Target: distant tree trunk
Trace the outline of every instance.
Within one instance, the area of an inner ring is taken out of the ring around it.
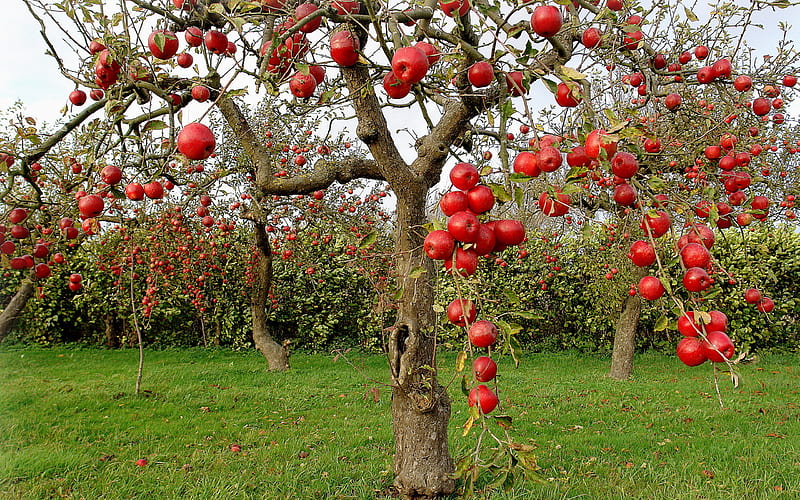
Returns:
[[[274,340],[270,332],[266,309],[268,301],[268,296],[272,281],[272,253],[268,235],[263,224],[256,222],[254,230],[255,244],[257,255],[257,261],[255,267],[255,275],[251,300],[253,340],[257,348],[267,360],[269,371],[280,371],[289,369],[288,351]]]
[[[397,211],[396,256],[398,283],[402,288],[403,294],[399,304],[398,317],[389,340],[388,355],[393,378],[392,411],[395,446],[394,464],[395,484],[403,498],[434,498],[451,493],[454,489],[453,471],[454,465],[448,449],[448,426],[451,410],[450,401],[445,389],[439,384],[433,369],[436,365],[436,338],[433,328],[433,264],[424,253],[422,246],[425,230],[421,227],[426,221],[424,210],[426,189],[422,186],[396,185],[395,190],[398,195]],[[415,278],[410,276],[415,268],[423,268],[426,272]]]
[[[119,321],[116,315],[107,314],[104,316],[105,328],[105,343],[107,348],[114,349],[120,347],[119,336]]]
[[[13,329],[19,316],[24,309],[29,299],[33,296],[35,289],[35,285],[33,281],[25,279],[21,284],[19,289],[0,315],[0,345]]]
[[[618,380],[626,380],[631,376],[633,368],[633,361],[635,349],[635,334],[637,330],[641,311],[641,299],[638,295],[626,297],[615,330],[611,367],[609,374],[610,377]]]

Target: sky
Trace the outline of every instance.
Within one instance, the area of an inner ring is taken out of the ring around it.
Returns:
[[[24,103],[29,115],[52,121],[60,116],[59,111],[66,105],[68,95],[75,87],[60,74],[53,59],[45,55],[46,46],[39,33],[39,26],[27,10],[21,0],[10,0],[13,5],[3,5],[3,28],[0,32],[0,47],[4,47],[0,55],[0,97],[0,109],[6,109],[19,99]]]
[[[0,54],[0,65],[3,69],[0,73],[0,109],[6,109],[18,100],[23,102],[28,114],[40,120],[53,121],[60,117],[60,110],[65,106],[69,92],[74,89],[74,85],[60,75],[53,59],[45,55],[46,47],[39,33],[38,23],[34,20],[21,0],[5,0],[3,8],[3,28],[0,32],[0,47],[5,48]],[[789,22],[794,19],[800,19],[800,7],[784,10],[766,10],[757,14],[753,22],[774,26],[780,19]],[[774,47],[779,31],[773,30],[752,31],[747,40],[752,44],[766,48]],[[793,27],[792,39],[800,41],[800,27]],[[697,14],[702,17],[708,7],[698,7]],[[739,4],[746,3],[739,0]]]

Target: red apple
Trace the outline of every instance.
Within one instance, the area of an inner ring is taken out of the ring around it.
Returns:
[[[214,54],[224,54],[228,48],[228,40],[225,34],[216,30],[209,30],[204,37],[204,42],[207,49]]]
[[[520,71],[513,71],[506,74],[506,79],[507,87],[509,95],[513,97],[522,95],[526,92],[524,78],[524,74]]]
[[[107,165],[101,170],[100,174],[103,181],[107,184],[112,185],[116,184],[121,181],[122,177],[122,172],[120,168],[116,166],[111,165]]]
[[[358,38],[350,31],[340,31],[333,34],[330,39],[330,48],[331,58],[338,64],[343,67],[347,67],[355,65],[359,61],[359,56],[358,52],[360,45]]]
[[[469,209],[467,194],[462,191],[453,191],[445,194],[440,201],[440,208],[445,216],[451,216],[458,212],[464,211]]]
[[[538,165],[538,158],[536,154],[528,151],[523,151],[516,156],[513,163],[514,172],[522,174],[531,177],[536,177],[540,175],[541,171]]]
[[[606,158],[612,158],[617,150],[617,142],[611,139],[606,131],[601,129],[596,129],[589,133],[586,139],[584,146],[586,155],[591,159],[596,159],[600,158],[601,150],[605,151]]]
[[[411,88],[411,84],[402,82],[397,79],[393,71],[389,71],[383,78],[383,88],[389,97],[395,99],[400,99],[406,97],[410,92]]]
[[[587,48],[593,48],[598,46],[601,42],[602,36],[602,32],[597,28],[591,27],[584,30],[584,31],[581,37],[581,43]]]
[[[410,46],[398,49],[394,54],[391,62],[392,70],[399,81],[410,84],[414,84],[422,80],[426,74],[429,68],[429,64],[427,54],[417,47]]]
[[[289,85],[291,93],[296,97],[301,98],[308,98],[312,96],[317,84],[317,82],[313,75],[309,73],[305,73],[299,71],[294,74],[290,80]]]
[[[754,288],[750,288],[745,291],[744,296],[746,302],[751,304],[758,303],[762,298],[762,294],[758,289]]]
[[[668,110],[673,111],[677,109],[682,103],[682,99],[680,95],[676,93],[669,93],[664,99],[664,105]]]
[[[560,10],[556,7],[551,5],[540,5],[535,8],[530,21],[531,27],[535,33],[542,37],[548,38],[554,36],[562,28],[563,20]]]
[[[193,63],[193,57],[190,53],[183,52],[176,57],[176,61],[179,66],[183,68],[189,68]]]
[[[677,344],[676,354],[681,361],[688,366],[692,367],[701,365],[707,360],[702,343],[699,339],[692,337],[685,337]]]
[[[739,75],[734,79],[733,84],[734,89],[740,92],[746,92],[752,88],[752,80],[750,76],[744,75]]]
[[[711,256],[708,250],[704,245],[697,243],[689,243],[681,248],[680,255],[682,263],[685,268],[697,267],[702,268],[707,268],[711,261]]]
[[[635,204],[637,197],[637,193],[634,187],[629,184],[625,183],[616,186],[614,192],[613,197],[616,203],[622,206],[631,206]]]
[[[634,176],[638,170],[638,161],[634,155],[628,152],[622,151],[618,152],[612,157],[611,162],[612,172],[619,177],[624,179],[628,179]]]
[[[560,83],[557,85],[556,100],[557,104],[562,107],[576,107],[582,101],[582,97],[580,91],[577,87],[577,83],[574,88],[564,83]]]
[[[656,260],[656,253],[654,248],[651,243],[643,240],[638,240],[632,244],[627,256],[637,267],[646,267],[652,265]]]
[[[525,239],[525,227],[519,220],[504,219],[502,220],[498,220],[494,223],[493,228],[497,243],[507,246],[512,246],[520,244]]]
[[[209,157],[213,152],[216,145],[216,141],[213,132],[206,126],[197,122],[189,124],[182,128],[177,137],[177,145],[178,151],[191,160],[203,160]]]
[[[204,102],[210,98],[210,90],[206,86],[200,85],[195,85],[191,91],[192,98],[199,102]]]
[[[78,208],[82,218],[87,218],[95,217],[101,214],[104,208],[104,201],[100,196],[93,194],[82,197],[78,202]]]
[[[478,61],[469,67],[467,74],[468,79],[473,86],[480,88],[490,85],[494,79],[494,68],[488,61]]]
[[[474,322],[477,316],[477,310],[471,300],[461,299],[454,299],[448,306],[446,310],[447,317],[451,323],[457,326],[463,327]]]
[[[489,321],[481,320],[473,323],[468,332],[468,336],[471,343],[476,347],[489,347],[495,343],[498,335],[498,329],[496,325]]]
[[[436,46],[430,43],[423,41],[419,41],[414,45],[421,50],[426,54],[428,58],[429,66],[431,66],[437,62],[440,58],[440,54]]]
[[[185,40],[190,47],[198,47],[202,44],[204,39],[203,34],[201,29],[195,26],[191,26],[186,29],[184,36]]]
[[[479,227],[478,236],[475,241],[473,249],[478,256],[483,256],[487,255],[493,251],[497,245],[497,241],[495,233],[492,226],[485,224],[480,224]]]
[[[146,184],[143,187],[144,192],[147,197],[151,199],[162,199],[164,194],[164,190],[163,186],[160,182],[156,181],[151,182]]]
[[[671,221],[667,213],[663,211],[658,211],[654,214],[646,213],[640,225],[646,234],[652,235],[655,239],[667,233],[671,225]]]
[[[481,384],[471,390],[468,400],[469,407],[479,405],[482,413],[487,414],[493,411],[499,402],[498,397],[486,386]]]
[[[638,286],[639,294],[644,299],[652,301],[662,297],[665,292],[665,289],[662,283],[658,278],[651,276],[646,276],[640,279]]]
[[[479,182],[480,178],[479,172],[474,165],[467,163],[458,163],[450,170],[449,177],[453,185],[458,189],[466,191],[474,187]]]
[[[423,247],[426,253],[431,259],[440,260],[451,258],[455,247],[455,240],[449,232],[444,230],[434,230],[427,235],[424,241]]]
[[[472,213],[468,211],[461,211],[452,215],[448,221],[447,225],[447,229],[456,240],[466,243],[474,242],[477,238],[478,234],[479,222],[476,216]]]
[[[446,16],[450,17],[454,17],[454,13],[456,13],[460,16],[464,16],[470,9],[470,4],[469,0],[439,0],[440,7]]]
[[[702,343],[703,353],[710,362],[719,363],[729,360],[733,357],[735,351],[733,343],[726,333],[719,331],[712,331],[707,333],[705,339]]]
[[[125,189],[125,193],[127,198],[133,201],[139,201],[143,199],[145,195],[143,186],[138,183],[129,183]]]
[[[537,155],[537,167],[543,172],[553,172],[557,170],[562,163],[562,156],[560,151],[554,147],[551,146],[547,146],[540,149]]]
[[[689,292],[698,292],[708,289],[712,284],[711,279],[705,269],[698,267],[693,267],[686,270],[682,280],[683,285]]]
[[[28,210],[21,208],[14,208],[9,212],[8,217],[9,222],[13,224],[19,224],[25,220],[28,215]]]
[[[172,58],[177,53],[179,46],[179,42],[177,36],[173,32],[166,30],[154,30],[148,38],[148,46],[150,51],[156,58],[164,60]]]
[[[72,91],[69,95],[69,99],[72,104],[76,106],[81,106],[86,102],[87,98],[87,94],[82,90],[77,89]]]
[[[494,360],[487,356],[480,356],[473,361],[472,368],[475,379],[480,382],[488,382],[495,378],[497,371],[497,366]]]
[[[312,3],[302,3],[295,8],[294,18],[299,25],[304,19],[320,9],[320,7]],[[320,27],[323,16],[318,16],[315,18],[311,19],[300,27],[299,30],[304,33],[310,33],[317,30]]]
[[[491,188],[483,184],[479,184],[467,191],[468,204],[469,210],[476,214],[481,214],[490,211],[495,203],[495,198]]]
[[[444,267],[448,273],[452,273],[454,267],[457,274],[466,277],[471,276],[477,270],[478,260],[478,256],[475,250],[471,249],[466,250],[459,247],[455,252],[455,262],[452,257],[449,257],[444,260]]]
[[[774,302],[771,298],[767,297],[762,297],[757,304],[757,311],[764,313],[768,313],[773,310],[775,306]]]
[[[556,200],[553,199],[547,191],[541,193],[538,202],[539,207],[545,215],[552,217],[556,217],[564,215],[569,211],[571,200],[569,196],[557,189],[555,193],[556,195]]]

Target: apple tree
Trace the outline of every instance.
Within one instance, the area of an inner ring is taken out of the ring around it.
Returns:
[[[730,81],[746,66],[743,40],[723,37],[731,26],[749,26],[751,12],[766,6],[756,2],[746,9],[722,4],[708,26],[678,2],[647,6],[634,1],[569,1],[508,4],[488,0],[386,4],[369,0],[298,4],[284,1],[134,0],[106,5],[87,0],[61,4],[24,0],[38,21],[64,75],[100,99],[82,113],[88,117],[103,109],[105,128],[98,141],[133,156],[131,170],[158,174],[175,162],[187,167],[204,160],[212,164],[215,145],[236,143],[251,164],[255,200],[279,196],[304,196],[361,178],[390,185],[395,204],[393,264],[398,313],[386,345],[393,390],[392,409],[395,442],[394,485],[405,498],[434,498],[454,491],[453,468],[447,436],[451,402],[437,377],[432,278],[436,256],[458,276],[471,274],[480,247],[487,254],[520,242],[520,225],[510,218],[489,224],[486,214],[496,202],[525,204],[527,193],[517,182],[539,187],[533,198],[539,210],[549,217],[563,217],[581,203],[598,214],[610,191],[627,191],[625,209],[606,209],[598,218],[628,215],[641,222],[642,241],[652,243],[680,223],[689,223],[685,238],[692,244],[706,235],[686,209],[689,204],[710,203],[708,217],[718,226],[729,214],[720,208],[721,185],[733,176],[717,171],[717,160],[738,155],[739,124],[755,120],[749,113],[761,110],[753,91],[772,99],[779,71],[792,78],[794,60],[787,48],[774,58],[748,89],[731,91]],[[353,135],[359,146],[332,159],[322,155],[305,169],[291,172],[277,159],[256,115],[248,111],[248,99],[265,99],[264,94],[276,96],[270,103],[278,116],[314,116],[319,130],[339,130]],[[462,161],[449,174],[461,209],[445,215],[448,236],[426,245],[429,195],[451,158],[460,161],[479,135],[493,139],[498,146],[497,161],[481,171]],[[469,297],[459,296],[448,317],[470,329],[474,346],[484,346],[498,333],[476,317]],[[676,262],[688,268],[687,300],[694,305],[711,283],[704,261]],[[228,128],[216,133],[198,120],[186,119],[197,101],[209,103],[225,118]],[[531,88],[550,89],[563,111],[537,121]],[[256,243],[266,272],[273,256],[266,233],[267,214],[255,215]],[[737,118],[718,118],[718,103],[698,105],[706,91],[743,105]],[[471,392],[470,402],[476,412],[490,413],[497,396],[481,384]],[[713,58],[714,63],[697,70],[674,46],[713,46],[695,53],[698,59]],[[762,196],[743,184],[741,190],[753,217],[767,215]],[[53,32],[63,31],[78,61],[60,57]],[[526,126],[535,135],[525,144],[515,143],[510,125]],[[697,154],[712,143],[720,149],[720,156],[702,160]],[[727,344],[707,348],[719,361],[727,357]],[[775,113],[770,124],[787,124],[785,113]],[[673,130],[690,128],[696,135],[675,137]],[[672,288],[666,271],[657,280]],[[438,252],[441,247],[455,252],[450,259]],[[281,362],[279,345],[272,356]]]

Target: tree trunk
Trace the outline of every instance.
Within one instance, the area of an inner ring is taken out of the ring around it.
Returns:
[[[389,339],[388,354],[394,382],[392,401],[392,414],[395,445],[394,466],[395,486],[404,498],[417,499],[436,498],[453,492],[455,485],[452,475],[454,467],[448,448],[448,424],[450,417],[450,403],[448,395],[436,378],[436,341],[433,329],[433,291],[431,283],[433,272],[432,261],[425,256],[422,246],[425,231],[421,226],[426,220],[424,212],[426,190],[421,186],[395,186],[398,196],[396,246],[398,285],[402,287],[403,294],[399,304],[398,318]],[[412,269],[423,268],[426,272],[415,278],[410,276]]]
[[[0,345],[13,329],[19,316],[24,309],[28,301],[33,295],[35,288],[34,282],[28,279],[24,279],[21,284],[20,287],[12,299],[0,314]]]
[[[119,339],[119,321],[115,314],[108,314],[104,315],[106,347],[110,349],[114,349],[119,348],[120,344]]]
[[[272,254],[268,236],[263,225],[256,221],[254,231],[257,260],[254,270],[255,274],[251,302],[253,339],[256,347],[266,359],[270,371],[282,371],[289,369],[288,350],[276,342],[270,333],[266,308],[268,301],[268,296],[272,280]]]
[[[633,368],[633,361],[635,349],[635,335],[639,321],[641,309],[641,300],[639,295],[626,297],[615,330],[611,367],[609,374],[610,377],[618,380],[626,380],[631,376]]]

